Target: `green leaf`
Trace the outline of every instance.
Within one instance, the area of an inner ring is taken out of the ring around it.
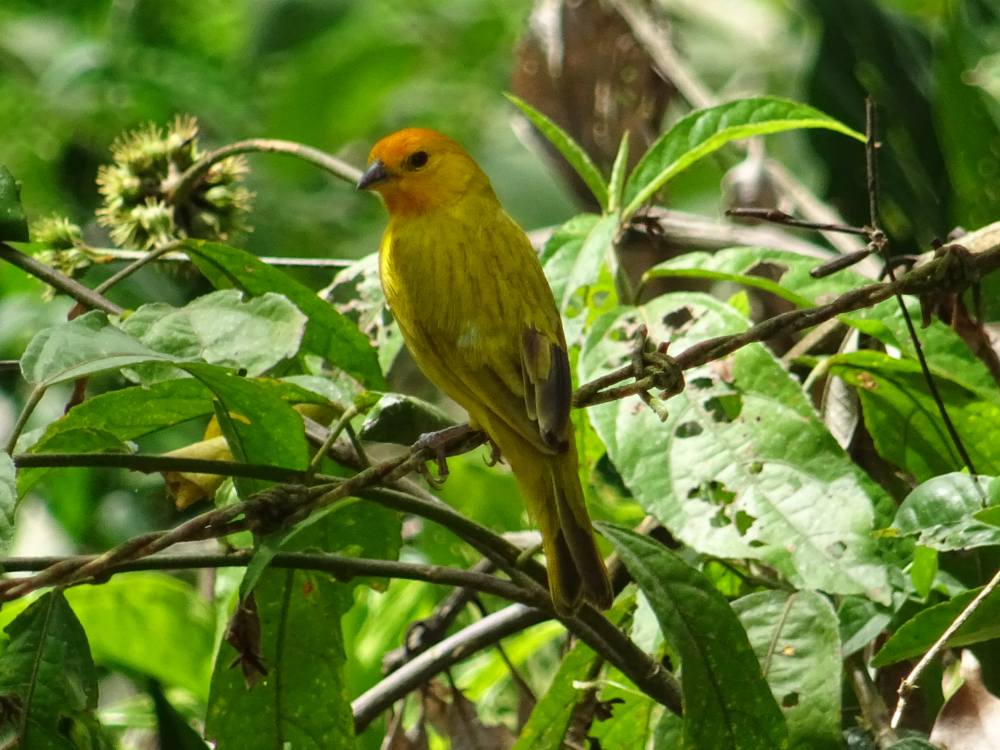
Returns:
[[[271,293],[244,301],[241,292],[232,289],[215,292],[198,298],[181,309],[162,303],[145,304],[122,321],[121,329],[153,350],[170,355],[180,361],[200,361],[235,369],[245,369],[250,376],[256,376],[296,354],[305,329],[306,318],[286,297]],[[144,383],[176,376],[160,367],[138,373]]]
[[[125,443],[110,432],[91,428],[75,428],[60,431],[48,438],[43,446],[32,446],[30,453],[133,453],[132,449]],[[23,497],[31,487],[47,475],[58,469],[50,468],[25,468],[18,473],[18,496]]]
[[[153,700],[157,724],[157,743],[159,748],[175,750],[209,750],[208,746],[199,734],[177,710],[168,701],[158,683],[152,681],[148,688],[149,693]]]
[[[812,591],[767,591],[749,595],[733,602],[732,606],[749,637],[771,690],[786,719],[790,739],[789,747],[806,750],[841,747],[840,721],[842,676],[838,617],[828,599]]]
[[[86,724],[88,714],[92,722],[98,699],[97,677],[84,630],[61,592],[56,591],[44,595],[29,606],[5,629],[10,641],[0,657],[0,694],[5,700],[5,706],[17,706],[9,720],[13,724],[18,747],[28,750],[77,750],[71,730],[78,723]]]
[[[730,102],[692,113],[680,121],[656,141],[639,162],[626,184],[624,200],[627,205],[623,213],[626,217],[632,214],[671,178],[694,162],[733,140],[802,128],[824,128],[840,132],[864,142],[865,137],[836,120],[811,107],[775,97],[764,97]]]
[[[951,625],[958,616],[982,591],[981,587],[957,595],[948,601],[923,610],[901,626],[876,655],[872,661],[872,667],[881,667],[924,654]],[[1000,637],[1000,591],[994,590],[946,643],[950,649],[989,640]]]
[[[210,365],[188,364],[184,368],[210,389],[217,399],[216,414],[224,436],[236,460],[305,471],[309,464],[308,446],[304,433],[302,418],[281,398],[280,393],[289,387],[304,390],[291,385],[263,379],[249,379],[240,377],[231,370]],[[241,496],[257,491],[268,484],[248,479],[242,485]]]
[[[184,247],[200,268],[213,267],[236,286],[254,297],[273,292],[286,296],[308,319],[301,344],[304,350],[325,358],[370,389],[385,390],[386,386],[378,360],[378,355],[370,340],[356,325],[309,289],[278,270],[262,262],[250,253],[224,245],[205,241],[187,240]]]
[[[211,607],[191,585],[164,573],[120,573],[102,585],[75,587],[66,591],[66,598],[78,618],[88,638],[93,659],[99,665],[147,675],[169,686],[184,688],[203,701],[207,698],[215,639],[215,616]],[[15,618],[29,603],[25,599],[5,604],[0,614],[0,629]]]
[[[594,651],[581,641],[577,641],[574,647],[563,659],[548,691],[539,699],[513,750],[560,750],[573,712],[585,695],[585,691],[574,687],[573,682],[584,682],[590,680],[597,657]]]
[[[17,503],[17,473],[10,454],[0,453],[0,556],[6,554],[14,534],[14,515]]]
[[[643,280],[644,284],[655,278],[704,278],[716,280],[732,281],[771,292],[801,307],[811,307],[821,295],[841,294],[871,281],[849,270],[818,281],[808,274],[820,261],[814,258],[790,252],[757,247],[726,249],[713,253],[697,252],[687,253],[659,264],[646,273]],[[778,273],[778,281],[772,280],[771,274]],[[765,268],[769,276],[759,275]]]
[[[715,364],[686,371],[687,389],[666,404],[670,413],[665,422],[636,398],[589,408],[589,416],[613,463],[640,505],[696,551],[721,557],[761,559],[776,568],[796,586],[843,594],[860,593],[889,604],[891,589],[880,541],[871,536],[872,527],[888,525],[890,504],[884,492],[856,467],[823,425],[799,385],[764,346],[753,343]],[[582,382],[594,379],[630,362],[634,327],[645,323],[653,340],[670,342],[678,351],[711,337],[742,332],[749,323],[728,306],[701,293],[664,295],[639,308],[621,308],[596,320],[581,351],[578,373]],[[837,504],[823,500],[837,496]]]
[[[892,611],[887,607],[878,604],[862,596],[851,595],[843,597],[838,612],[840,624],[841,656],[845,658],[861,650],[877,637],[892,622]]]
[[[423,434],[443,429],[456,424],[454,420],[434,405],[414,397],[397,394],[385,394],[371,411],[358,433],[358,437],[368,441],[409,445],[416,441]]]
[[[963,463],[942,421],[936,405],[929,392],[919,365],[912,361],[895,359],[879,352],[863,351],[833,356],[830,361],[831,372],[857,388],[861,398],[865,422],[880,455],[891,463],[912,473],[921,483],[935,476],[961,470]],[[995,426],[1000,420],[1000,406],[987,401],[952,380],[936,375],[936,384],[953,423],[978,471],[990,475],[1000,474],[1000,442],[995,440]]]
[[[640,748],[646,747],[648,739],[654,728],[651,719],[656,702],[639,691],[628,678],[615,668],[610,668],[607,674],[608,683],[600,693],[600,701],[617,701],[611,707],[611,716],[607,719],[594,721],[587,734],[588,739],[592,737],[597,741],[593,744],[605,750]]]
[[[21,370],[26,380],[36,386],[47,386],[104,371],[150,361],[177,362],[177,358],[153,350],[110,323],[104,313],[91,311],[73,320],[41,331],[30,342],[21,360]]]
[[[26,214],[20,200],[20,185],[13,177],[6,166],[0,165],[0,241],[28,242],[30,238]]]
[[[788,732],[784,719],[762,675],[746,634],[726,600],[703,575],[683,562],[658,542],[620,527],[601,523],[600,530],[611,543],[653,608],[668,644],[680,656],[684,710],[684,746],[722,750],[729,748],[758,748],[770,750],[787,746]]]
[[[929,367],[934,374],[954,381],[983,398],[1000,406],[1000,391],[984,362],[974,355],[961,337],[936,317],[928,328],[920,328],[919,335],[923,352]],[[915,362],[919,361],[903,315],[898,303],[894,298],[868,308],[843,315],[840,319],[885,344],[900,349],[908,359]],[[918,300],[908,296],[903,298],[912,320],[920,320],[921,314]]]
[[[560,126],[522,100],[510,94],[506,94],[507,98],[521,110],[525,115],[560,152],[583,180],[595,197],[603,210],[607,210],[609,201],[607,185],[600,171],[583,148],[578,145]]]
[[[630,132],[626,131],[623,135],[613,165],[608,187],[608,193],[609,197],[607,211],[612,214],[619,212],[621,208],[621,200],[625,184],[625,179],[629,153]]]
[[[900,535],[909,536],[918,535],[918,549],[945,551],[1000,544],[1000,528],[977,520],[974,515],[985,508],[987,493],[994,478],[979,476],[974,479],[967,474],[952,473],[930,479],[913,490],[902,502],[892,526]]]
[[[918,545],[915,550],[912,564],[910,570],[910,578],[916,592],[921,598],[926,599],[932,589],[938,570],[938,551],[930,547]]]
[[[557,230],[550,239],[542,256],[543,266],[560,310],[564,312],[570,310],[569,316],[573,317],[580,312],[570,307],[579,290],[596,282],[618,229],[618,218],[614,215],[601,217],[591,214],[583,214],[575,217]]]
[[[213,674],[206,723],[206,737],[220,750],[271,750],[288,746],[301,750],[325,750],[352,749],[354,745],[353,718],[343,674],[346,659],[340,620],[352,603],[351,587],[331,582],[330,577],[306,571],[268,569],[254,590],[260,620],[263,663],[269,672],[251,689],[247,688],[240,670],[229,667],[238,654],[227,642],[221,645]]]

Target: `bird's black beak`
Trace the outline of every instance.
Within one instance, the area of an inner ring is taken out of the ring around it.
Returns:
[[[385,182],[390,178],[390,174],[384,163],[380,159],[376,159],[367,168],[361,177],[357,185],[358,190],[367,190]]]

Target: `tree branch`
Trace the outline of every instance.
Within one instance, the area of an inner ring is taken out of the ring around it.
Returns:
[[[46,283],[75,300],[87,309],[97,309],[113,315],[120,315],[124,309],[73,279],[40,262],[34,258],[19,251],[5,243],[0,242],[0,258],[6,261]]]

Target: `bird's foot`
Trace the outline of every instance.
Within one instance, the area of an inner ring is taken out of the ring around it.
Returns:
[[[438,477],[434,478],[425,464],[421,464],[421,473],[429,484],[437,488],[450,476],[447,461],[447,448],[459,439],[467,436],[474,431],[469,425],[465,424],[445,428],[437,431],[423,434],[413,445],[411,449],[414,453],[421,452],[428,455],[428,460],[432,460],[438,465]]]
[[[490,449],[490,458],[486,462],[487,466],[492,467],[499,463],[503,463],[503,459],[500,447],[498,445],[492,438],[488,438]]]

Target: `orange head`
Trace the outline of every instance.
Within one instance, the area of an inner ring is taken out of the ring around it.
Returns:
[[[358,184],[358,188],[374,190],[382,196],[392,216],[416,216],[441,208],[452,206],[471,192],[486,191],[492,192],[488,178],[471,156],[454,140],[436,131],[418,128],[410,128],[395,133],[384,138],[375,145],[370,153],[368,167]]]

